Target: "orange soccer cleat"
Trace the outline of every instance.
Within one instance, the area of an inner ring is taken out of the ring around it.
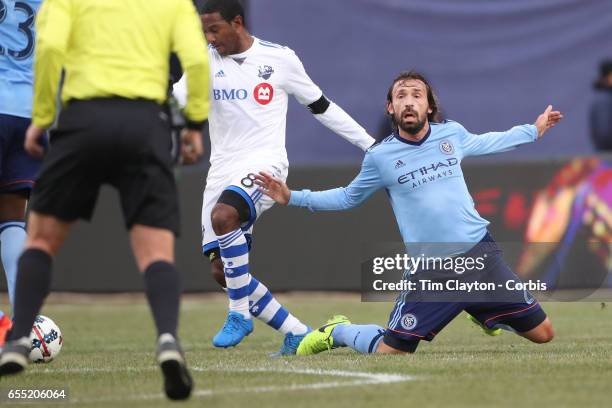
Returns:
[[[0,320],[0,348],[4,346],[6,339],[7,334],[10,329],[12,328],[13,324],[12,320],[6,315],[4,315]]]

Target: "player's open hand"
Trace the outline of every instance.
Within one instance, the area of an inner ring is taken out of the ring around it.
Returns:
[[[31,156],[39,159],[43,157],[44,153],[44,147],[43,143],[42,138],[46,130],[44,129],[32,124],[27,130],[24,144],[24,148],[28,154],[32,155]]]
[[[538,138],[541,138],[547,130],[555,126],[563,117],[560,111],[553,111],[552,105],[548,105],[546,109],[536,120],[535,125],[538,131]]]
[[[197,162],[199,158],[203,155],[204,151],[202,140],[202,135],[201,131],[194,130],[188,129],[184,129],[181,135],[181,155],[183,164],[192,164]]]
[[[287,205],[289,201],[291,193],[289,189],[284,181],[265,172],[261,172],[257,175],[255,175],[255,183],[260,186],[260,190],[265,194],[271,198],[276,202],[283,205]]]

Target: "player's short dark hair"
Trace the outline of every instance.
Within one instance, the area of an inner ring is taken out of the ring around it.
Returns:
[[[425,76],[413,70],[409,71],[403,71],[392,81],[387,94],[387,103],[392,103],[392,92],[396,83],[407,80],[418,80],[424,83],[426,87],[428,103],[432,112],[428,116],[428,120],[431,122],[435,122],[438,120],[439,108],[438,100],[430,84]],[[397,125],[392,114],[391,116],[392,125],[393,129],[397,129]]]
[[[237,16],[241,16],[244,23],[245,19],[245,14],[243,4],[238,0],[207,0],[197,7],[200,15],[218,12],[225,21],[230,22]]]

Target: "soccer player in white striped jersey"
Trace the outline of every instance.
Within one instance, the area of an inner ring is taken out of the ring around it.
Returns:
[[[280,354],[294,354],[301,340],[310,329],[291,314],[276,300],[265,286],[251,275],[249,267],[249,254],[253,224],[259,216],[273,205],[274,201],[260,192],[254,181],[256,173],[265,171],[285,180],[289,171],[285,143],[286,115],[289,95],[293,95],[301,104],[307,106],[318,121],[364,151],[376,141],[343,110],[325,97],[319,87],[310,79],[297,55],[289,48],[261,40],[251,35],[244,26],[244,10],[238,0],[207,0],[200,10],[204,31],[208,42],[211,72],[211,109],[209,115],[211,146],[211,167],[208,173],[202,209],[203,251],[211,260],[213,274],[218,283],[227,288],[229,299],[229,311],[225,324],[213,340],[215,347],[230,347],[236,345],[253,330],[252,316],[257,317],[286,336]],[[180,102],[188,78],[184,77],[175,87],[175,95]]]

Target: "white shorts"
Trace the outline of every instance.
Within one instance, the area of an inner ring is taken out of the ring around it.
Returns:
[[[246,166],[242,169],[223,172],[210,170],[206,181],[206,185],[203,196],[202,217],[202,249],[204,253],[219,247],[211,221],[211,213],[214,207],[223,191],[228,190],[235,191],[243,197],[250,207],[250,219],[241,225],[247,239],[250,243],[254,223],[261,214],[273,206],[275,202],[258,190],[258,185],[254,183],[254,175],[264,171],[280,178],[285,181],[288,174],[288,167],[283,164]]]

